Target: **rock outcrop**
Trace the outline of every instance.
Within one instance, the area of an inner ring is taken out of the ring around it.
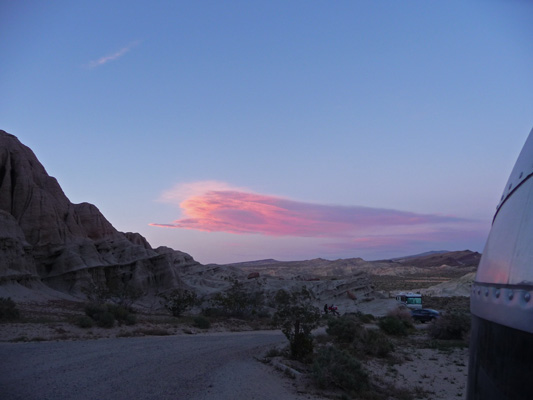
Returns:
[[[164,247],[154,249],[139,233],[123,233],[116,230],[94,205],[86,203],[74,204],[69,201],[55,178],[49,176],[32,151],[12,135],[0,130],[0,285],[18,284],[38,287],[43,284],[63,292],[78,294],[82,286],[93,283],[106,285],[111,280],[118,280],[146,291],[158,291],[182,285],[179,275],[180,268],[198,264],[190,255]]]

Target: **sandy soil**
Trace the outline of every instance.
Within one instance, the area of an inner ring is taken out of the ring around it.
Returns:
[[[434,400],[465,399],[469,357],[468,348],[458,348],[443,350],[406,346],[400,350],[404,355],[404,361],[399,365],[388,365],[375,359],[365,364],[367,368],[385,383],[389,383],[396,387],[408,389],[418,393],[425,393],[424,398]]]

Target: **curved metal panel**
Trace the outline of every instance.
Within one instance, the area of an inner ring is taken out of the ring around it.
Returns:
[[[516,162],[495,215],[490,233],[485,246],[472,289],[471,300],[471,310],[474,315],[509,327],[533,333],[533,263],[533,130],[532,130]]]
[[[505,188],[493,220],[493,224],[482,255],[470,296],[472,317],[472,323],[467,400],[524,400],[533,398],[530,369],[533,356],[533,129],[520,154]]]
[[[497,208],[496,216],[498,211],[505,202],[508,197],[513,193],[520,184],[533,174],[533,129],[529,135],[524,145],[507,182]]]

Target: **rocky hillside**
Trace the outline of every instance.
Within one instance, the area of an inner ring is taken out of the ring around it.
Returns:
[[[256,272],[252,274],[243,266],[200,265],[188,254],[163,247],[154,249],[139,233],[123,233],[116,230],[94,205],[86,203],[74,204],[66,197],[56,179],[49,176],[32,151],[11,134],[0,130],[0,297],[13,296],[21,300],[34,299],[36,295],[54,297],[61,293],[83,298],[83,288],[97,285],[107,287],[119,285],[141,290],[145,295],[145,303],[157,304],[158,300],[152,295],[179,287],[194,291],[206,302],[218,292],[228,289],[234,280],[242,282],[247,290],[263,292],[268,300],[280,289],[300,288],[304,285],[314,293],[317,304],[326,302],[346,305],[346,309],[372,297],[372,290],[367,274],[353,268],[353,260],[335,262],[335,267],[328,267],[328,272],[319,276],[310,272],[327,260],[300,261],[292,269],[279,268],[277,273]],[[270,268],[276,260],[265,260],[253,264]]]
[[[82,286],[93,283],[106,284],[113,280],[133,285],[146,291],[163,289],[180,285],[179,268],[197,264],[191,256],[185,253],[162,247],[155,249],[138,233],[123,233],[116,230],[94,205],[86,203],[74,204],[66,197],[56,179],[49,176],[32,151],[12,135],[0,130],[0,289],[15,285],[39,289],[50,287],[59,291],[77,294]]]
[[[66,197],[56,179],[49,176],[32,151],[12,135],[0,130],[0,298],[30,290],[34,293],[66,294],[81,297],[83,288],[96,284],[100,286],[125,286],[141,290],[154,305],[157,301],[152,295],[178,287],[195,291],[206,303],[212,295],[229,288],[234,280],[239,280],[249,291],[261,291],[269,299],[280,289],[289,289],[305,286],[313,292],[318,305],[325,303],[339,305],[344,310],[356,310],[358,306],[402,285],[419,288],[449,281],[476,270],[480,255],[470,251],[435,253],[392,260],[368,261],[358,258],[332,260],[316,259],[303,261],[283,262],[271,259],[226,265],[200,265],[188,254],[165,247],[153,248],[139,233],[123,233],[116,230],[94,205],[86,203],[74,204]]]

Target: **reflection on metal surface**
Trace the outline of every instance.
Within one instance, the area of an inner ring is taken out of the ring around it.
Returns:
[[[509,179],[505,187],[503,198],[498,206],[493,223],[477,272],[474,287],[488,287],[495,290],[516,286],[518,290],[533,291],[533,214],[533,130],[529,136],[522,150]],[[530,316],[531,308],[519,306],[518,300],[508,304],[500,302],[496,304],[480,296],[471,296],[471,311],[479,317],[529,332],[533,332],[533,320]]]
[[[517,160],[500,200],[471,291],[472,328],[470,346],[470,359],[467,396],[468,400],[502,400],[533,399],[533,391],[530,384],[533,354],[533,269],[533,130],[532,130]]]

